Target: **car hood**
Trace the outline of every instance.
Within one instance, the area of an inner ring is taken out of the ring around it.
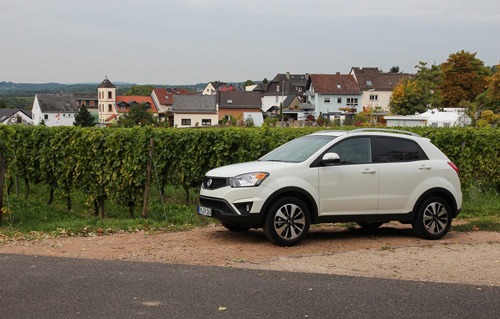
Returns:
[[[207,172],[205,176],[216,177],[232,177],[243,174],[252,172],[256,172],[261,171],[270,173],[277,170],[287,169],[294,166],[298,165],[300,163],[283,162],[261,161],[254,161],[250,162],[247,162],[229,165],[213,169]]]

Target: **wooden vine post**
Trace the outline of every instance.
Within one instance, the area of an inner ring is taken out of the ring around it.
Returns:
[[[142,218],[146,219],[148,216],[148,205],[150,188],[151,178],[151,170],[153,153],[154,145],[154,139],[150,137],[150,142],[146,172],[146,182],[144,194],[143,207],[142,214]]]

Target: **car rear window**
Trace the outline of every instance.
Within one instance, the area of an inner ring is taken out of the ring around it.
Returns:
[[[400,138],[380,137],[376,139],[377,143],[378,158],[379,162],[383,163],[394,162],[406,162],[422,160],[427,160],[427,157],[419,145],[414,141]]]

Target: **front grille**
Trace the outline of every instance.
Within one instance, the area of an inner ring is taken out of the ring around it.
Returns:
[[[204,178],[203,183],[203,188],[208,189],[216,189],[221,188],[227,186],[229,186],[229,179],[227,178],[220,178],[208,177],[208,176]]]
[[[236,214],[225,201],[214,199],[204,197],[200,197],[200,205],[205,207],[209,207],[212,208],[214,214],[216,212],[224,215],[236,215]]]

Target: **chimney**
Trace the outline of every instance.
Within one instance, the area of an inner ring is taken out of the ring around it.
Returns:
[[[290,79],[290,72],[286,72],[286,75],[287,79]]]

